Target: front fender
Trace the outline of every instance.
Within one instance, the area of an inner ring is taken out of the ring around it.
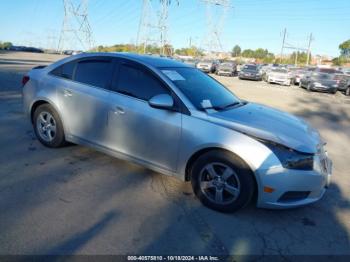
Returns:
[[[205,120],[189,116],[183,116],[182,136],[180,149],[177,173],[184,179],[186,174],[186,167],[192,156],[201,151],[207,149],[222,149],[231,152],[241,158],[248,165],[255,176],[258,184],[260,184],[259,170],[265,170],[280,165],[278,158],[272,153],[270,149],[260,142],[253,138],[237,131],[221,126]]]

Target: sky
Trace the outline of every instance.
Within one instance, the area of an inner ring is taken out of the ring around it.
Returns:
[[[283,29],[287,29],[286,41],[289,45],[306,48],[308,44],[308,38],[311,32],[313,36],[311,47],[312,54],[338,56],[340,43],[350,38],[350,0],[231,0],[232,7],[228,10],[225,21],[221,29],[221,42],[224,50],[231,50],[233,46],[237,44],[243,49],[265,48],[277,55],[281,52]],[[17,45],[28,45],[44,47],[57,47],[64,16],[63,5],[63,0],[0,0],[0,41],[10,41]],[[95,45],[111,45],[119,43],[135,43],[142,11],[142,0],[89,0],[88,18],[92,29]],[[189,46],[190,38],[193,45],[203,47],[208,35],[207,18],[207,9],[202,0],[180,0],[177,6],[176,0],[172,0],[172,4],[169,8],[169,18],[168,22],[169,30],[168,37],[171,44],[176,48]],[[214,6],[211,11],[213,17],[219,17],[223,10]],[[158,0],[152,0],[155,9],[158,4]],[[284,53],[291,53],[292,49],[286,49]]]

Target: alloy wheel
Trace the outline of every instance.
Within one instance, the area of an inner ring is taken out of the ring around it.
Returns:
[[[240,182],[237,175],[233,169],[227,165],[223,163],[208,163],[202,170],[200,174],[200,188],[202,192],[208,199],[217,204],[228,204],[234,202],[238,197],[240,193]]]
[[[45,111],[41,112],[37,118],[36,123],[36,127],[38,132],[40,136],[44,141],[49,142],[53,141],[56,135],[56,122],[54,118],[49,112],[48,112]]]

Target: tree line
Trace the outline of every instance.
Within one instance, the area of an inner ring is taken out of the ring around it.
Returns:
[[[0,40],[0,50],[6,50],[12,47],[14,45],[10,42],[1,42]]]
[[[340,55],[337,57],[333,59],[333,64],[339,66],[340,66],[346,63],[350,63],[350,39],[343,42],[339,45]]]

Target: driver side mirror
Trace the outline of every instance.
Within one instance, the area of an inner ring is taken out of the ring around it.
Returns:
[[[151,98],[148,103],[151,107],[161,109],[167,109],[169,110],[173,109],[174,104],[174,100],[173,99],[170,95],[166,94],[160,94]]]

